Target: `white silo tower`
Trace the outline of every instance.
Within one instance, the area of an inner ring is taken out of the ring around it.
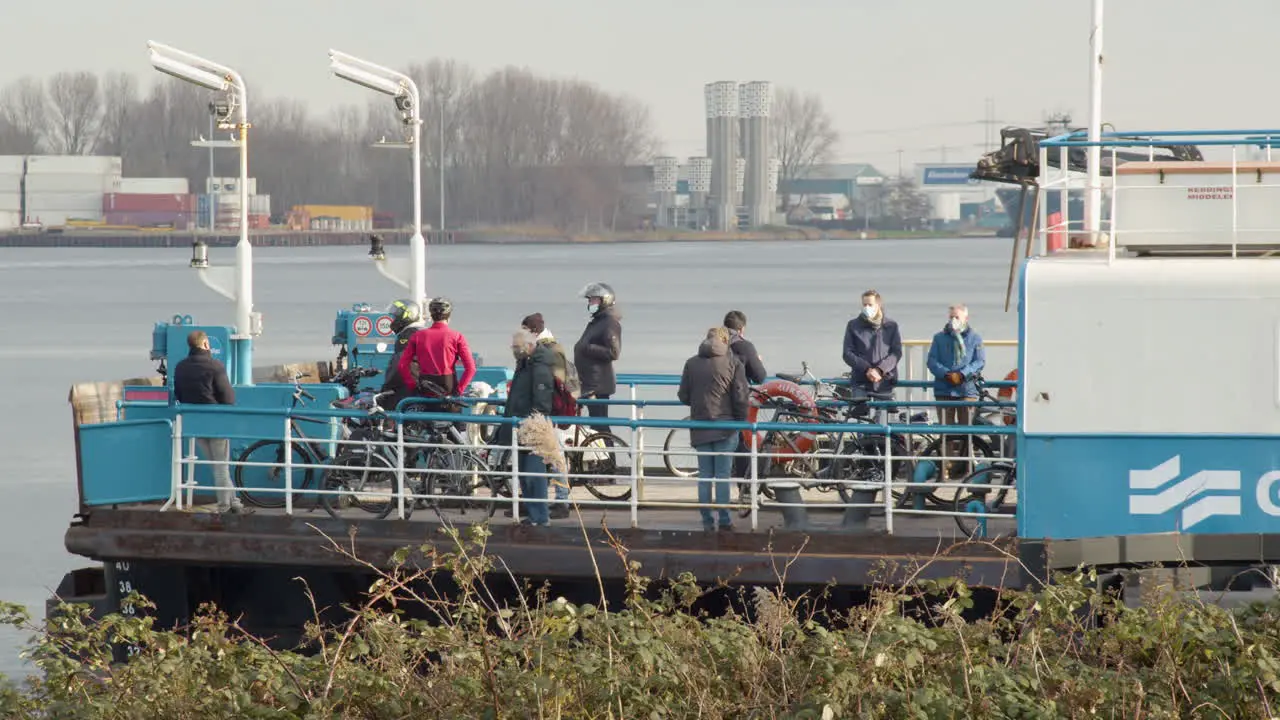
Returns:
[[[766,81],[753,81],[741,85],[739,103],[742,137],[742,153],[746,162],[743,197],[749,224],[754,227],[766,225],[771,221],[774,206],[771,193],[767,191],[769,168],[770,140],[770,119],[773,96],[772,84]]]
[[[688,158],[687,180],[690,195],[689,202],[689,207],[692,225],[696,228],[701,228],[709,224],[708,209],[708,198],[711,185],[713,164],[711,158],[703,156]]]
[[[674,213],[676,205],[676,197],[678,185],[678,158],[670,156],[662,156],[654,159],[653,172],[653,191],[656,196],[657,204],[655,227],[670,227],[674,225]]]
[[[712,172],[709,203],[711,224],[712,229],[723,231],[733,229],[736,225],[735,180],[736,161],[738,154],[738,83],[734,81],[719,81],[705,86],[708,137],[707,148],[712,164]]]

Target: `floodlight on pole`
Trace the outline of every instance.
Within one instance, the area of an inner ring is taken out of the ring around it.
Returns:
[[[261,334],[261,314],[253,312],[253,283],[252,250],[248,235],[248,151],[247,132],[250,127],[247,111],[247,88],[240,74],[228,67],[175,48],[154,42],[148,42],[151,61],[156,70],[199,86],[229,94],[225,108],[228,117],[220,125],[237,131],[240,160],[240,237],[236,247],[236,261],[232,277],[231,269],[210,267],[206,249],[199,240],[193,250],[192,265],[205,285],[235,302],[235,334],[231,337],[236,359],[232,383],[240,385],[252,385],[252,337]],[[234,290],[228,288],[230,278],[234,280]],[[234,112],[237,117],[233,123],[229,115]]]
[[[412,152],[413,198],[413,216],[414,234],[410,239],[410,265],[407,281],[389,265],[384,253],[370,253],[380,273],[398,285],[407,288],[425,312],[426,290],[426,261],[425,242],[421,227],[421,137],[420,96],[416,83],[407,75],[333,49],[329,51],[330,69],[336,76],[362,86],[393,97],[405,124],[411,127],[412,134],[409,142]]]

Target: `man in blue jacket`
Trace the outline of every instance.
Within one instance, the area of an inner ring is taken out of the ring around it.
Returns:
[[[950,306],[948,325],[933,337],[926,364],[934,377],[933,392],[938,401],[962,401],[976,402],[978,395],[976,376],[985,368],[985,352],[981,336],[969,327],[967,306],[960,304]],[[942,424],[955,426],[970,425],[971,406],[940,407]],[[961,436],[945,437],[947,458],[968,456]],[[954,463],[943,463],[944,482],[952,474],[947,471]]]

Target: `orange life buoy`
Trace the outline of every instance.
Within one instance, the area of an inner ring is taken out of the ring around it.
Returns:
[[[1013,402],[1016,394],[1016,387],[1002,387],[998,389],[997,396],[998,400],[1008,402]],[[1016,411],[1011,408],[1005,408],[1001,407],[1005,425],[1011,425],[1016,423]],[[1017,382],[1019,376],[1016,368],[1006,375],[1004,379],[1007,382]]]
[[[809,390],[794,382],[783,380],[774,380],[752,387],[751,400],[748,412],[748,421],[753,423],[757,421],[759,410],[762,406],[761,396],[769,398],[784,397],[794,403],[802,410],[814,410],[817,406],[815,398]],[[744,442],[750,448],[751,440],[751,432],[745,429],[741,434]],[[763,441],[765,434],[763,431],[758,434],[757,441]]]

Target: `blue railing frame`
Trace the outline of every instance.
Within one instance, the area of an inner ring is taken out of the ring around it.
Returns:
[[[1087,131],[1082,130],[1070,132],[1040,141],[1040,147],[1141,147],[1174,146],[1239,146],[1280,147],[1280,130],[1275,129],[1245,130],[1206,130],[1101,132],[1098,141],[1089,141]]]

